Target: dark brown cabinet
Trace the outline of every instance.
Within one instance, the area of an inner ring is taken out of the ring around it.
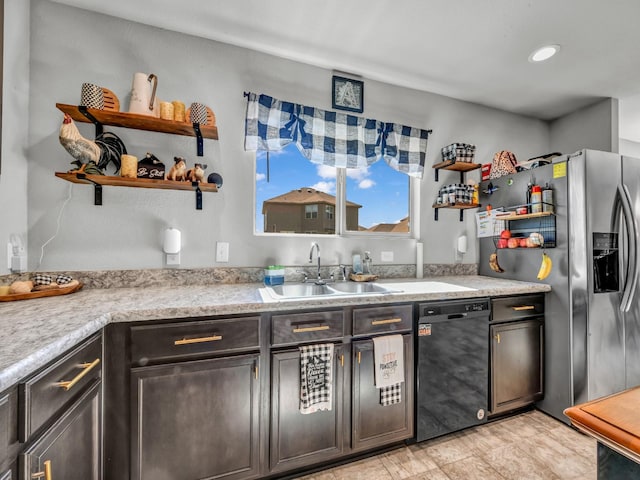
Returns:
[[[531,295],[496,299],[492,300],[492,323],[490,327],[490,407],[491,415],[499,414],[529,405],[543,397],[544,347],[544,295]]]
[[[143,480],[178,479],[246,479],[259,477],[259,430],[260,384],[259,379],[260,355],[250,354],[136,368],[131,371],[131,404],[132,456],[131,478]]]
[[[292,349],[271,353],[271,378],[272,385],[271,406],[270,470],[274,473],[326,461],[342,455],[344,450],[343,416],[344,386],[344,371],[345,365],[344,346],[335,344],[334,351],[332,393],[332,409],[306,414],[300,414],[300,353],[298,349]]]
[[[17,389],[14,388],[0,395],[0,480],[10,480],[15,473],[17,468],[16,464],[17,450],[19,447],[18,437],[17,398]]]
[[[353,341],[352,346],[352,362],[353,366],[352,381],[352,451],[358,451],[365,450],[403,440],[413,436],[413,397],[413,339],[411,334],[403,334],[404,354],[405,380],[402,384],[401,402],[393,405],[383,406],[380,402],[380,390],[375,387],[373,341],[369,339]]]
[[[34,478],[76,480],[101,480],[101,422],[100,413],[101,409],[100,382],[96,380],[52,426],[30,444],[20,456],[20,464],[21,478],[28,480]]]

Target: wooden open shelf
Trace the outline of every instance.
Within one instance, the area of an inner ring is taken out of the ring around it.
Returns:
[[[433,204],[432,206],[437,209],[441,208],[462,209],[467,209],[476,208],[480,207],[480,204],[475,204],[457,203],[453,204],[447,203],[445,204]]]
[[[467,209],[478,208],[482,205],[478,204],[456,203],[453,204],[449,203],[441,204],[433,203],[434,213],[434,220],[438,222],[438,213],[439,209],[443,208],[450,209],[455,209],[460,210],[460,221],[463,221],[463,211]]]
[[[197,136],[192,123],[171,121],[149,116],[136,114],[86,108],[87,112],[93,116],[97,121],[104,125],[128,128],[187,136]],[[76,105],[72,105],[56,103],[56,107],[63,112],[68,114],[76,121],[86,123],[93,123],[90,119],[85,116]],[[218,140],[218,132],[216,126],[200,125],[199,128],[203,138]]]
[[[444,161],[433,165],[432,168],[437,169],[442,169],[456,171],[460,171],[465,172],[475,170],[481,167],[481,164],[470,162],[456,162],[452,160],[450,161]]]
[[[93,175],[78,173],[72,173],[56,172],[55,176],[73,183],[94,185],[94,205],[102,205],[102,186],[113,186],[143,188],[151,188],[169,190],[190,190],[195,192],[196,196],[196,210],[202,210],[202,192],[217,192],[217,188],[216,184],[193,182],[188,182],[140,178],[125,178],[117,176]]]
[[[187,181],[180,181],[162,180],[142,178],[127,178],[116,176],[92,175],[85,174],[79,178],[77,173],[72,173],[56,172],[55,176],[73,183],[82,184],[95,184],[103,186],[118,186],[142,188],[151,188],[171,190],[186,190],[193,191],[197,185],[202,192],[217,192],[217,188],[216,184],[202,183],[193,184]]]
[[[435,169],[435,181],[439,181],[438,174],[439,170],[445,170],[456,171],[460,172],[460,183],[464,183],[464,173],[481,168],[481,164],[477,163],[467,162],[457,162],[453,160],[448,160],[435,164],[431,167]]]
[[[514,212],[505,213],[504,215],[501,215],[500,212],[496,212],[496,217],[495,215],[496,220],[502,220],[506,221],[521,220],[537,218],[550,216],[555,214],[552,212],[547,212],[540,212],[524,214],[517,214]]]

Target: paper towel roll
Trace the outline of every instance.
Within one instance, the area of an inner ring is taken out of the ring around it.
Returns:
[[[423,243],[417,241],[416,246],[416,278],[423,278]]]

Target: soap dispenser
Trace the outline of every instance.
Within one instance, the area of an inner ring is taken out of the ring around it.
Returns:
[[[363,272],[361,256],[358,254],[354,254],[353,257],[353,261],[352,270],[354,274],[362,274]]]

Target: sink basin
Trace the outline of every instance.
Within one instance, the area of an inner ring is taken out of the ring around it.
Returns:
[[[319,285],[312,283],[286,283],[281,285],[264,287],[270,297],[280,300],[287,299],[296,299],[326,296],[372,295],[398,292],[402,290],[387,288],[381,285],[373,283],[349,282],[338,282],[323,285]]]
[[[267,287],[275,296],[290,298],[300,298],[335,294],[325,285],[318,285],[311,283],[303,283],[301,284],[285,284]]]
[[[341,293],[357,294],[376,293],[390,293],[397,290],[392,290],[375,283],[351,282],[340,282],[328,285],[330,289],[335,290]]]

